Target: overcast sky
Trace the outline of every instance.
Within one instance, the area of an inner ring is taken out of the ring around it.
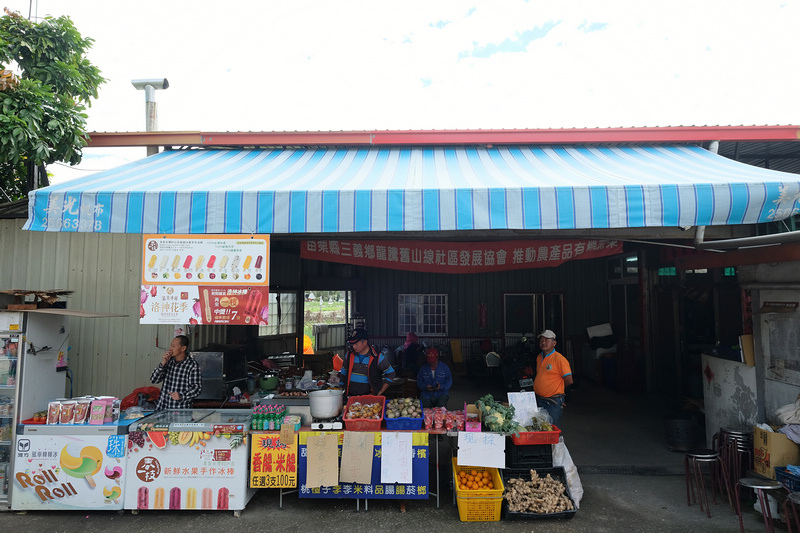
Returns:
[[[145,94],[132,88],[131,79],[167,77],[170,89],[157,92],[158,130],[251,131],[532,128],[800,124],[800,71],[793,62],[800,12],[799,0],[704,0],[657,2],[642,0],[509,1],[369,0],[305,1],[41,0],[32,2],[33,16],[69,15],[82,35],[96,40],[88,56],[108,80],[89,112],[90,131],[141,131],[145,129]],[[141,147],[112,157],[100,150],[85,150],[84,169],[101,170],[146,155]],[[4,5],[28,17],[31,3],[26,0],[7,0]],[[55,175],[73,176],[51,165]]]

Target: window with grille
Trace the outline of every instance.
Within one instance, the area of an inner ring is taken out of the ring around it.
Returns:
[[[259,325],[259,336],[264,336],[294,334],[297,328],[296,322],[297,316],[298,294],[293,292],[269,292],[268,317],[268,325]]]
[[[411,330],[421,336],[446,336],[448,329],[448,294],[399,294],[398,299],[398,335],[404,335]]]

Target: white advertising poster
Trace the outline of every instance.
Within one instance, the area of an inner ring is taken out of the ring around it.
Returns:
[[[204,286],[141,285],[140,301],[140,324],[262,325],[267,325],[269,313],[268,304],[269,298],[268,287],[248,286]]]
[[[460,466],[478,466],[498,468],[505,468],[505,436],[499,433],[481,432],[458,432],[458,451],[457,464]]]
[[[131,431],[127,459],[131,474],[126,478],[124,508],[132,510],[164,509],[177,510],[205,509],[226,510],[243,510],[252,493],[249,488],[249,453],[246,435],[220,432],[188,431],[177,432],[155,431]]]
[[[161,284],[166,285],[236,285],[269,286],[269,235],[203,235],[199,234],[183,235],[158,235],[145,234],[144,238],[142,280],[143,285]]]
[[[11,480],[13,484],[11,504],[13,510],[115,510],[122,509],[126,474],[125,448],[126,450],[126,435],[23,435],[17,436],[15,451],[15,469]]]

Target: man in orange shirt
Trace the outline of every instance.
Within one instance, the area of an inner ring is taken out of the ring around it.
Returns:
[[[547,329],[538,335],[539,345],[541,352],[536,361],[536,375],[533,386],[538,406],[550,414],[554,426],[560,426],[561,415],[565,404],[565,387],[573,384],[573,377],[569,363],[563,355],[555,351],[556,341],[556,334],[551,330]]]

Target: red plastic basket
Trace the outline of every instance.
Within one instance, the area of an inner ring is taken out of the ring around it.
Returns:
[[[385,398],[381,396],[364,395],[350,397],[347,402],[344,413],[347,414],[350,410],[351,405],[356,402],[363,404],[368,404],[379,403],[381,407],[381,417],[378,419],[349,418],[344,418],[345,428],[350,431],[380,431],[383,420],[383,414],[385,407]]]
[[[553,431],[544,431],[520,432],[518,437],[515,433],[512,436],[512,442],[517,445],[550,444],[557,444],[559,441],[559,437],[561,432],[559,428],[553,425]]]

